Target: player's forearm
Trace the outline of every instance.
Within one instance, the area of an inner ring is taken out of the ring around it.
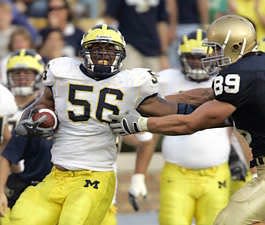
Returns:
[[[149,131],[153,133],[159,133],[171,135],[191,134],[199,130],[211,128],[223,127],[227,126],[231,126],[234,124],[227,117],[232,114],[235,109],[235,107],[231,105],[227,105],[227,103],[222,103],[215,101],[209,101],[196,109],[192,114],[186,115],[176,114],[178,115],[171,115],[160,117],[152,117],[144,119],[140,119],[141,123],[140,126],[144,129],[140,129],[140,131],[144,130]]]
[[[158,117],[152,117],[148,118],[147,123],[147,130],[153,133],[159,133],[167,135],[190,134],[196,131],[189,125],[189,124],[187,120],[187,116],[177,115],[168,115],[170,116]]]
[[[154,138],[151,140],[150,140],[144,144],[139,147],[138,147],[137,151],[135,169],[135,173],[138,174],[145,174],[147,170],[152,157],[153,153],[155,149],[156,142]]]
[[[198,106],[210,100],[212,100],[214,99],[214,95],[212,89],[210,88],[196,88],[198,89],[193,89],[186,91],[181,92],[177,94],[173,95],[166,96],[166,100],[171,102],[182,103],[186,103]]]
[[[11,172],[10,164],[9,163],[7,159],[2,156],[0,156],[0,192],[2,192],[3,193],[5,189],[6,184],[8,177]]]

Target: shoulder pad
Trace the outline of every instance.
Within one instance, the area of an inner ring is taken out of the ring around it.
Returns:
[[[134,82],[134,86],[140,86],[147,82],[149,80],[153,77],[157,78],[158,76],[157,74],[150,69],[148,68],[133,68],[135,69],[125,70],[129,75],[130,79],[132,79]]]
[[[81,63],[79,60],[68,57],[60,57],[58,58],[52,59],[48,64],[48,68],[54,76],[54,77],[63,78],[74,78],[76,74],[78,74],[80,73],[79,66]]]

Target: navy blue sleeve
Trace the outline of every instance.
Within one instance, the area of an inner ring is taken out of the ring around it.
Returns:
[[[12,136],[10,140],[5,148],[2,153],[3,158],[4,157],[13,164],[16,164],[23,158],[24,152],[28,143],[29,137],[25,136],[19,136],[14,134],[16,133],[12,132]]]
[[[122,10],[122,1],[120,0],[106,0],[105,3],[105,16],[107,16],[117,19],[119,14],[119,11]]]
[[[165,0],[161,0],[159,3],[158,12],[158,21],[160,22],[165,21],[163,22],[168,22],[168,13],[167,13]]]

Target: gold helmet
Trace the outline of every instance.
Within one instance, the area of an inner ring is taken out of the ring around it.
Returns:
[[[187,35],[183,35],[181,41],[180,45],[178,50],[179,58],[181,65],[183,74],[193,81],[197,81],[198,82],[203,81],[209,79],[209,76],[203,68],[202,69],[201,59],[206,56],[207,51],[207,47],[203,46],[203,40],[206,36],[206,33],[201,30],[202,29],[198,29],[196,30],[191,32]]]
[[[207,57],[201,60],[204,68],[210,75],[214,75],[218,73],[221,67],[228,65],[235,62],[244,55],[249,52],[255,50],[257,45],[255,28],[251,22],[245,18],[237,15],[227,15],[219,18],[214,21],[209,27],[207,31],[207,38],[203,43],[212,51],[207,53]]]
[[[25,96],[34,93],[34,91],[40,87],[40,75],[44,70],[44,63],[41,56],[37,54],[35,50],[27,49],[22,49],[12,53],[9,57],[7,63],[7,84],[12,93],[15,95]]]
[[[125,47],[125,43],[124,38],[120,32],[116,29],[112,27],[105,24],[101,24],[95,26],[89,30],[84,35],[81,41],[81,55],[84,59],[84,65],[86,69],[89,76],[97,80],[101,80],[109,77],[114,75],[120,71],[122,60],[126,57]]]

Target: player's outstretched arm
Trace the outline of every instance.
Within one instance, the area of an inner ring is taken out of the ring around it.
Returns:
[[[199,130],[216,127],[224,126],[227,118],[236,110],[235,106],[228,103],[222,102],[216,100],[212,100],[205,103],[196,109],[192,114],[186,115],[182,115],[176,114],[160,117],[144,117],[134,111],[131,111],[119,116],[111,115],[110,118],[113,121],[110,125],[114,133],[122,135],[126,135],[144,131],[148,131],[154,133],[159,133],[169,135],[176,135],[191,134]]]
[[[147,127],[147,130],[154,133],[160,133],[170,135],[176,135],[191,134],[197,131],[209,128],[213,128],[218,127],[227,126],[227,119],[236,109],[236,107],[228,103],[215,100],[211,100],[203,104],[195,110],[192,114],[186,115],[172,115],[161,117],[151,117],[146,120],[146,126],[143,124],[141,124],[141,127]]]
[[[185,103],[193,105],[198,106],[206,102],[214,99],[214,94],[212,88],[195,88],[197,89],[193,89],[181,92],[177,94],[171,95],[169,95],[165,97],[167,101],[178,103]]]

